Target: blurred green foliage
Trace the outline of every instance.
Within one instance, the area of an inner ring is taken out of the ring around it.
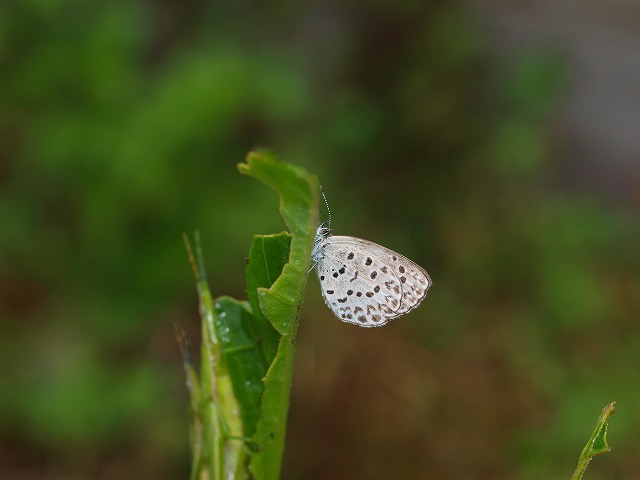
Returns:
[[[376,5],[350,0],[339,5],[281,2],[260,6],[246,2],[108,2],[20,0],[0,4],[0,352],[4,369],[0,403],[0,476],[135,478],[185,478],[188,471],[186,395],[171,321],[196,322],[192,280],[180,238],[180,232],[201,229],[212,293],[242,296],[244,261],[253,234],[282,231],[274,194],[237,175],[235,165],[255,145],[264,145],[319,174],[332,206],[335,233],[361,236],[398,250],[426,267],[436,283],[424,305],[407,319],[370,334],[338,324],[313,293],[303,314],[285,478],[568,478],[597,409],[616,400],[619,414],[608,436],[614,451],[589,467],[588,478],[633,478],[638,469],[640,334],[640,228],[636,212],[594,193],[567,187],[558,173],[563,161],[557,138],[551,136],[555,107],[570,84],[568,68],[544,52],[534,50],[500,58],[469,14],[452,2],[407,1]],[[370,370],[372,347],[383,365]]]

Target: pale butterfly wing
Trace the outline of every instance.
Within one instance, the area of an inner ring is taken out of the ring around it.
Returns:
[[[432,282],[426,271],[409,259],[391,250],[371,242],[353,237],[331,235],[318,239],[318,251],[315,260],[324,300],[337,317],[346,322],[365,327],[374,327],[381,326],[417,307],[424,298]]]

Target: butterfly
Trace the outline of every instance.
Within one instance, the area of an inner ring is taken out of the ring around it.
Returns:
[[[331,216],[326,198],[322,192],[329,215],[329,220],[321,224],[317,229],[312,252],[312,261],[319,279],[323,298],[327,305],[340,320],[363,327],[378,327],[418,307],[432,284],[429,274],[416,263],[394,251],[370,241],[350,236],[333,236],[330,227]]]

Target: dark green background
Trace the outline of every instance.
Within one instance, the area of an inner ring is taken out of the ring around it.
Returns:
[[[429,270],[435,284],[420,309],[382,329],[366,330],[340,323],[322,303],[316,279],[311,279],[299,333],[284,478],[568,479],[603,405],[618,401],[609,436],[613,452],[592,462],[588,479],[639,478],[640,370],[640,226],[637,205],[574,185],[566,170],[565,139],[554,130],[559,105],[571,91],[574,72],[569,63],[544,48],[504,51],[480,28],[480,18],[451,1],[356,2],[270,2],[268,9],[253,2],[23,0],[0,3],[0,478],[61,479],[184,478],[188,475],[187,395],[172,323],[178,321],[198,338],[197,294],[180,233],[200,229],[212,293],[244,297],[244,270],[252,235],[283,230],[273,191],[235,171],[249,149],[263,146],[319,175],[332,208],[334,233],[363,237],[404,253]],[[589,169],[574,159],[573,169]]]

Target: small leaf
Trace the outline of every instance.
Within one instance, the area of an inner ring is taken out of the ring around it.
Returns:
[[[606,436],[607,432],[609,419],[615,412],[615,401],[604,408],[599,418],[596,426],[589,440],[581,453],[577,467],[572,477],[572,480],[577,480],[581,479],[589,463],[593,457],[611,450],[607,442]]]
[[[255,236],[249,255],[247,270],[247,293],[253,315],[256,317],[256,335],[262,339],[261,347],[266,358],[271,362],[275,356],[280,335],[262,313],[260,307],[258,289],[271,287],[281,274],[284,266],[288,262],[291,237],[287,232],[275,235],[259,235]]]
[[[236,401],[240,407],[239,412],[242,422],[242,435],[249,438],[253,433],[260,414],[260,400],[263,390],[262,380],[272,360],[265,358],[260,347],[262,341],[256,334],[255,327],[256,319],[251,315],[246,302],[241,302],[229,297],[218,297],[215,303],[222,361],[230,377]]]

